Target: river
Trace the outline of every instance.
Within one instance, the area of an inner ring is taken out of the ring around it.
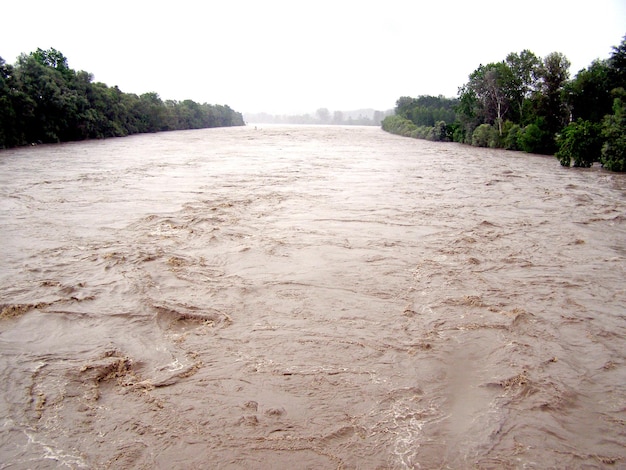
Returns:
[[[563,169],[555,158],[397,137],[374,127],[252,126],[176,132],[0,151],[0,469],[55,468],[214,468],[218,469],[333,468],[390,469],[439,468],[625,468],[626,457],[626,176],[597,169]]]

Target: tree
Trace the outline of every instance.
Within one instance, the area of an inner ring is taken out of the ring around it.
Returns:
[[[608,61],[610,82],[613,89],[618,88],[626,88],[626,35],[619,46],[614,46],[612,54]]]
[[[482,123],[495,125],[500,136],[502,133],[502,126],[514,97],[513,73],[505,62],[499,62],[479,66],[469,77],[469,81],[462,92],[467,96],[461,96],[461,100],[465,106],[465,111],[479,118],[477,125]],[[469,104],[472,109],[466,109]]]
[[[517,124],[512,123],[511,121],[507,121],[507,129],[505,133],[504,144],[504,148],[508,150],[522,150],[520,143],[520,137],[522,133],[521,127]]]
[[[437,121],[434,125],[432,129],[432,140],[437,141],[445,141],[449,140],[448,137],[448,131],[447,126],[445,121]]]
[[[380,125],[385,116],[383,112],[378,110],[376,110],[373,115],[373,116],[372,120],[374,125]]]
[[[577,121],[569,123],[567,127],[561,132],[557,140],[558,150],[555,155],[559,160],[561,165],[567,167],[571,166],[588,168],[592,166],[595,161],[599,161],[601,148],[600,131],[600,125],[586,120],[578,119]]]
[[[401,116],[397,115],[393,115],[391,116],[387,116],[382,122],[382,128],[386,131],[395,134],[406,136],[411,136],[412,133],[418,129],[413,122]]]
[[[626,107],[622,98],[619,97],[614,100],[613,114],[605,116],[602,126],[602,136],[605,140],[601,152],[601,162],[603,166],[609,170],[622,172],[626,171]]]
[[[524,102],[532,97],[532,92],[536,91],[541,61],[535,54],[530,51],[525,49],[519,53],[510,53],[506,58],[506,63],[511,71],[511,101],[516,104],[517,112],[517,121],[524,124]]]
[[[466,84],[459,88],[459,101],[456,108],[457,118],[460,124],[454,136],[454,141],[471,144],[471,137],[472,133],[477,126],[482,123],[482,112],[478,98],[473,89]]]
[[[68,64],[67,58],[59,51],[53,48],[47,50],[43,50],[39,48],[34,52],[30,54],[33,58],[42,65],[53,68],[60,71],[70,71]]]
[[[534,122],[524,127],[518,136],[518,144],[521,149],[528,153],[550,154],[554,153],[555,145],[554,138],[554,134],[547,130],[544,117],[538,117]]]
[[[334,111],[332,121],[333,124],[342,124],[344,120],[344,117],[343,112],[339,111]]]
[[[14,88],[13,67],[5,63],[4,59],[0,58],[0,148],[5,148],[17,144],[16,140],[19,140],[15,127],[16,111],[14,107],[13,90]]]
[[[326,108],[321,108],[316,111],[316,114],[317,118],[320,122],[325,124],[330,122],[330,113],[328,109]]]
[[[498,136],[498,131],[491,125],[486,123],[482,124],[475,129],[472,135],[472,145],[479,147],[494,147]]]
[[[565,90],[566,102],[570,110],[573,119],[579,119],[588,120],[594,122],[600,122],[606,114],[610,114],[612,110],[613,98],[611,94],[612,87],[610,77],[610,68],[608,60],[594,60],[590,66],[578,72],[575,78],[565,85]]]
[[[181,103],[171,102],[164,104],[157,93],[145,93],[140,96],[124,93],[116,87],[110,88],[102,83],[93,83],[93,75],[84,71],[76,72],[69,68],[67,58],[57,49],[42,50],[38,49],[33,53],[20,55],[15,66],[8,65],[0,57],[0,148],[39,142],[54,142],[127,135],[139,132],[153,132],[177,128],[192,128],[239,125],[244,125],[242,115],[225,106],[200,105],[190,100]],[[181,124],[180,116],[185,116],[185,123]]]
[[[18,66],[15,71],[22,90],[27,97],[31,108],[27,114],[28,118],[25,122],[25,136],[28,142],[58,142],[67,129],[67,120],[71,113],[71,94],[67,88],[64,76],[55,68],[45,65],[32,54],[28,56],[22,55],[18,60]]]
[[[403,96],[396,101],[396,105],[394,111],[396,116],[401,116],[408,119],[409,118],[409,114],[412,110],[417,104],[417,100],[411,97]]]
[[[569,117],[562,94],[564,85],[569,78],[569,72],[570,62],[562,53],[554,52],[544,58],[543,63],[539,71],[539,84],[541,93],[538,97],[538,115],[545,119],[546,130],[555,134],[565,126]]]
[[[511,101],[511,91],[512,74],[510,68],[504,63],[496,63],[486,71],[484,75],[486,96],[488,106],[494,108],[496,117],[495,120],[498,130],[498,134],[502,137],[502,127],[505,116],[509,109]]]

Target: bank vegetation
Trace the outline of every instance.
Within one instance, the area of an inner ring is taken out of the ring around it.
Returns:
[[[175,130],[244,125],[243,116],[226,105],[199,104],[191,100],[177,101],[169,100],[163,101],[156,92],[149,92],[139,95],[123,92],[116,86],[111,87],[103,83],[93,81],[93,75],[84,71],[76,71],[70,68],[66,57],[54,48],[47,50],[38,49],[33,53],[20,55],[15,65],[9,65],[0,56],[0,149],[36,143],[48,143],[125,136],[133,134]]]
[[[609,58],[596,60],[570,80],[569,74],[570,62],[562,53],[554,52],[541,59],[529,50],[509,54],[503,61],[480,66],[469,75],[468,82],[461,86],[457,98],[424,96],[398,98],[394,115],[386,117],[382,124],[383,130],[400,135],[437,141],[452,141],[483,147],[499,148],[544,154],[555,155],[563,166],[588,167],[599,161],[605,169],[616,171],[626,171],[626,35],[620,45],[615,47]]]

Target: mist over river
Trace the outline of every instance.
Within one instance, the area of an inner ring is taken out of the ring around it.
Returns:
[[[0,469],[56,468],[241,469],[626,468],[626,176],[597,169],[563,169],[555,158],[402,138],[372,127],[252,126],[142,135],[107,140],[32,147],[0,152]]]

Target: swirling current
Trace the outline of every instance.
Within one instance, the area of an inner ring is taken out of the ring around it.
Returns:
[[[386,469],[445,468],[625,468],[626,460],[626,176],[598,169],[565,169],[552,157],[401,138],[372,127],[251,126],[165,133],[0,151],[0,468],[214,468],[218,469],[333,468]]]

